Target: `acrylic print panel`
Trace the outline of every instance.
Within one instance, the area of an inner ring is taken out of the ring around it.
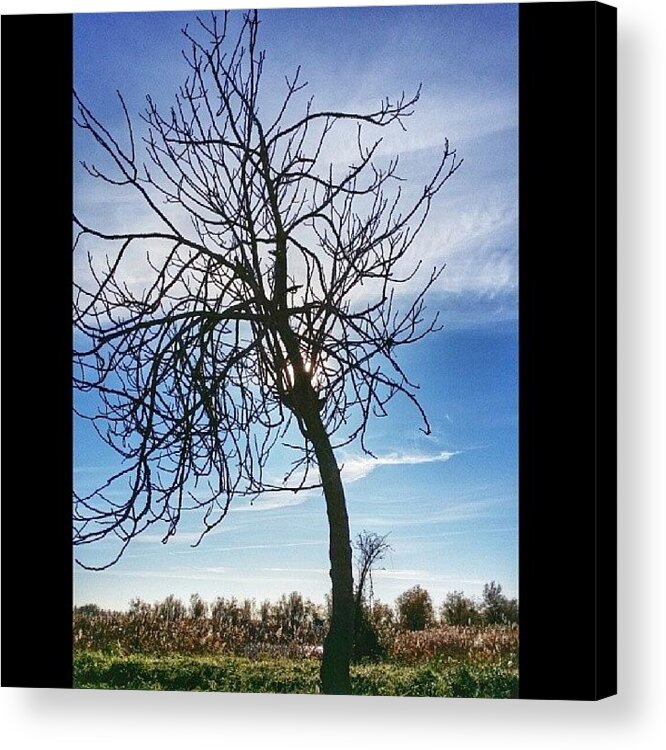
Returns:
[[[75,284],[75,461],[74,686],[84,687],[515,698],[518,687],[518,5],[271,10],[252,12],[83,14],[73,17],[76,130],[74,134]]]

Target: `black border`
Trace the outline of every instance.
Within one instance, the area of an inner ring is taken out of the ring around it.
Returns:
[[[520,570],[520,698],[594,700],[616,693],[616,102],[616,9],[598,2],[523,4],[519,10],[520,98],[520,502],[519,530]]]
[[[594,700],[616,692],[616,124],[616,10],[596,2],[520,4],[520,599],[521,605],[520,698]],[[18,411],[7,422],[4,447],[3,570],[2,684],[20,687],[72,687],[71,412],[71,155],[72,15],[2,16],[3,190],[4,404],[19,403]],[[27,37],[43,61],[37,82],[22,65]]]
[[[71,516],[72,465],[71,315],[72,114],[72,15],[2,16],[2,189],[3,311],[2,342],[4,357],[2,388],[4,411],[2,532],[2,685],[21,687],[72,687],[72,571]],[[28,68],[26,57],[37,57],[41,64]]]

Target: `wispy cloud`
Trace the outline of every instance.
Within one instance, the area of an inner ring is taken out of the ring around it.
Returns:
[[[434,574],[430,571],[420,569],[391,570],[381,569],[373,572],[373,576],[378,579],[388,581],[398,581],[412,583],[428,584],[439,583],[446,584],[457,577],[449,574]]]
[[[327,571],[323,568],[265,568],[253,569],[250,573],[246,569],[220,566],[206,566],[208,567],[144,570],[121,570],[111,569],[103,571],[99,575],[115,577],[139,579],[153,579],[175,581],[227,582],[280,581],[284,580],[296,581],[305,574],[323,576]]]
[[[186,544],[194,544],[201,538],[201,531],[177,531],[174,535],[170,537],[168,543],[169,545]],[[134,541],[138,543],[147,544],[153,544],[162,543],[164,538],[164,534],[144,532],[135,537]],[[225,530],[221,529],[214,529],[207,534],[207,537],[218,535],[224,531],[228,531],[228,529]]]
[[[265,544],[232,546],[226,547],[211,548],[210,552],[221,552],[247,550],[255,550],[278,549],[299,547],[308,546],[319,546],[326,543],[325,540],[308,540],[306,541],[293,542],[285,543]]]
[[[429,511],[416,516],[413,512],[382,513],[382,515],[364,516],[357,517],[357,523],[369,527],[382,529],[386,528],[391,529],[416,526],[466,522],[491,517],[499,512],[506,500],[494,498],[472,500],[453,504],[434,511]]]
[[[435,454],[412,453],[408,454],[393,453],[374,458],[369,456],[359,456],[342,459],[342,477],[345,482],[350,483],[364,478],[381,466],[391,466],[414,465],[438,462],[444,462],[450,460],[453,456],[458,455],[461,451],[441,451]]]
[[[230,513],[258,512],[264,511],[277,510],[302,504],[312,497],[312,491],[304,490],[296,492],[268,492],[262,495],[251,503],[243,504],[238,503],[230,508]]]
[[[452,91],[447,95],[436,95],[422,96],[404,131],[399,125],[385,128],[380,134],[370,128],[364,131],[366,145],[381,140],[374,154],[378,159],[405,155],[430,150],[442,152],[447,138],[451,148],[517,128],[517,108],[514,96],[500,96],[485,92],[468,93],[459,91]],[[340,121],[326,139],[321,154],[321,163],[349,165],[359,158],[355,126]],[[378,106],[375,98],[370,97],[363,99],[356,98],[337,106],[342,110],[353,112],[371,111]]]
[[[396,581],[413,582],[423,584],[450,584],[450,582],[459,580],[459,576],[455,574],[435,574],[430,571],[422,569],[416,569],[392,570],[381,569],[372,572],[375,578],[390,581]],[[464,583],[480,585],[485,582],[481,579],[462,579]]]
[[[440,531],[423,534],[409,534],[392,537],[392,541],[397,544],[408,543],[414,540],[419,540],[419,545],[429,541],[439,544],[444,540],[450,537],[466,536],[484,534],[515,533],[517,529],[515,526],[505,527],[479,528],[476,524],[474,528]]]
[[[312,492],[304,490],[297,493],[290,493],[272,492],[264,494],[252,502],[239,500],[234,501],[229,510],[229,517],[236,514],[255,513],[294,507],[302,504],[312,497]],[[170,544],[184,543],[191,544],[196,543],[200,538],[202,532],[196,531],[191,532],[178,532],[168,540]],[[136,537],[137,541],[148,543],[162,542],[164,535],[157,533],[142,533]],[[205,539],[222,534],[228,534],[231,528],[229,525],[223,525],[208,532]],[[238,549],[264,548],[261,546],[253,547],[239,547]],[[229,550],[237,548],[228,547]]]
[[[316,575],[327,573],[327,569],[323,568],[314,568],[284,567],[265,567],[258,570],[271,573],[295,573],[318,574]]]
[[[92,475],[102,473],[106,473],[110,471],[109,467],[104,466],[84,465],[76,465],[73,469],[75,475]]]

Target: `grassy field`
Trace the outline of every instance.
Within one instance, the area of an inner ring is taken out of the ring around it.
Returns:
[[[273,658],[255,659],[233,656],[154,656],[135,654],[122,656],[86,651],[74,654],[74,687],[82,688],[189,691],[203,691],[318,694],[319,660],[312,658]],[[502,698],[516,697],[518,682],[517,669],[510,663],[472,663],[451,659],[433,659],[423,664],[402,664],[390,661],[353,665],[352,670],[352,686],[354,695]]]
[[[107,611],[94,607],[73,610],[74,660],[74,685],[81,688],[278,693],[318,693],[321,649],[326,626],[327,612],[295,592],[274,602],[255,604],[252,600],[218,599],[210,608],[195,595],[187,608],[173,596],[151,605],[136,599],[128,612]],[[388,696],[433,696],[507,698],[516,697],[518,682],[518,651],[519,633],[517,625],[484,623],[454,625],[433,619],[422,631],[404,628],[392,608],[375,603],[366,613],[365,626],[359,632],[352,671],[353,694]]]

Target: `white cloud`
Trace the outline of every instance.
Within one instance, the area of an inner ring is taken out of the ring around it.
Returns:
[[[176,534],[169,538],[168,545],[180,544],[194,544],[201,538],[201,532],[178,532],[177,530]],[[162,543],[164,538],[164,534],[154,533],[144,533],[137,534],[134,540],[139,543],[148,544],[155,544]],[[211,535],[221,533],[221,530],[214,530],[208,533]]]
[[[408,581],[424,584],[439,583],[447,583],[456,578],[456,576],[449,574],[434,574],[426,570],[412,570],[408,569],[402,570],[392,570],[380,569],[373,572],[373,576],[379,579],[387,580]]]
[[[258,570],[271,573],[297,573],[316,574],[318,575],[328,573],[328,569],[324,568],[305,568],[265,567]]]
[[[477,499],[456,503],[446,506],[446,499],[442,500],[442,508],[435,510],[430,509],[417,515],[411,509],[398,513],[384,513],[380,516],[362,516],[356,518],[356,523],[363,526],[382,529],[386,528],[391,529],[406,527],[440,524],[457,523],[492,517],[497,514],[505,499],[494,498],[492,499]],[[447,536],[443,532],[442,537]]]
[[[469,93],[455,91],[447,95],[423,95],[414,108],[414,113],[405,123],[406,131],[396,124],[382,129],[365,126],[363,130],[362,143],[368,147],[381,138],[381,142],[375,153],[377,158],[391,158],[397,155],[403,156],[430,149],[442,151],[447,138],[451,150],[467,144],[517,127],[518,113],[514,97],[492,95],[487,92]],[[341,121],[330,132],[326,139],[321,154],[321,164],[348,165],[358,161],[359,157],[356,134],[356,123]],[[378,107],[377,99],[351,100],[338,108],[342,111],[357,112],[372,111]]]
[[[163,579],[171,581],[184,581],[217,582],[223,583],[238,582],[249,583],[253,582],[288,581],[299,581],[292,574],[297,574],[301,576],[305,574],[324,576],[327,571],[322,568],[261,568],[248,573],[246,569],[227,567],[198,567],[163,570],[144,570],[140,571],[120,570],[113,568],[100,572],[105,576],[140,579]]]
[[[215,552],[219,552],[247,550],[280,549],[307,546],[319,546],[327,543],[325,540],[310,540],[288,543],[264,544],[235,546],[212,548],[208,551]]]
[[[461,451],[442,451],[436,454],[403,454],[393,453],[374,458],[370,456],[360,456],[341,459],[342,468],[341,472],[343,480],[347,483],[355,482],[367,476],[380,466],[389,466],[412,465],[448,461]]]
[[[312,497],[312,491],[302,490],[295,493],[291,492],[268,492],[263,494],[252,503],[240,504],[240,501],[236,501],[230,508],[230,513],[251,512],[257,512],[280,509],[300,505]]]

